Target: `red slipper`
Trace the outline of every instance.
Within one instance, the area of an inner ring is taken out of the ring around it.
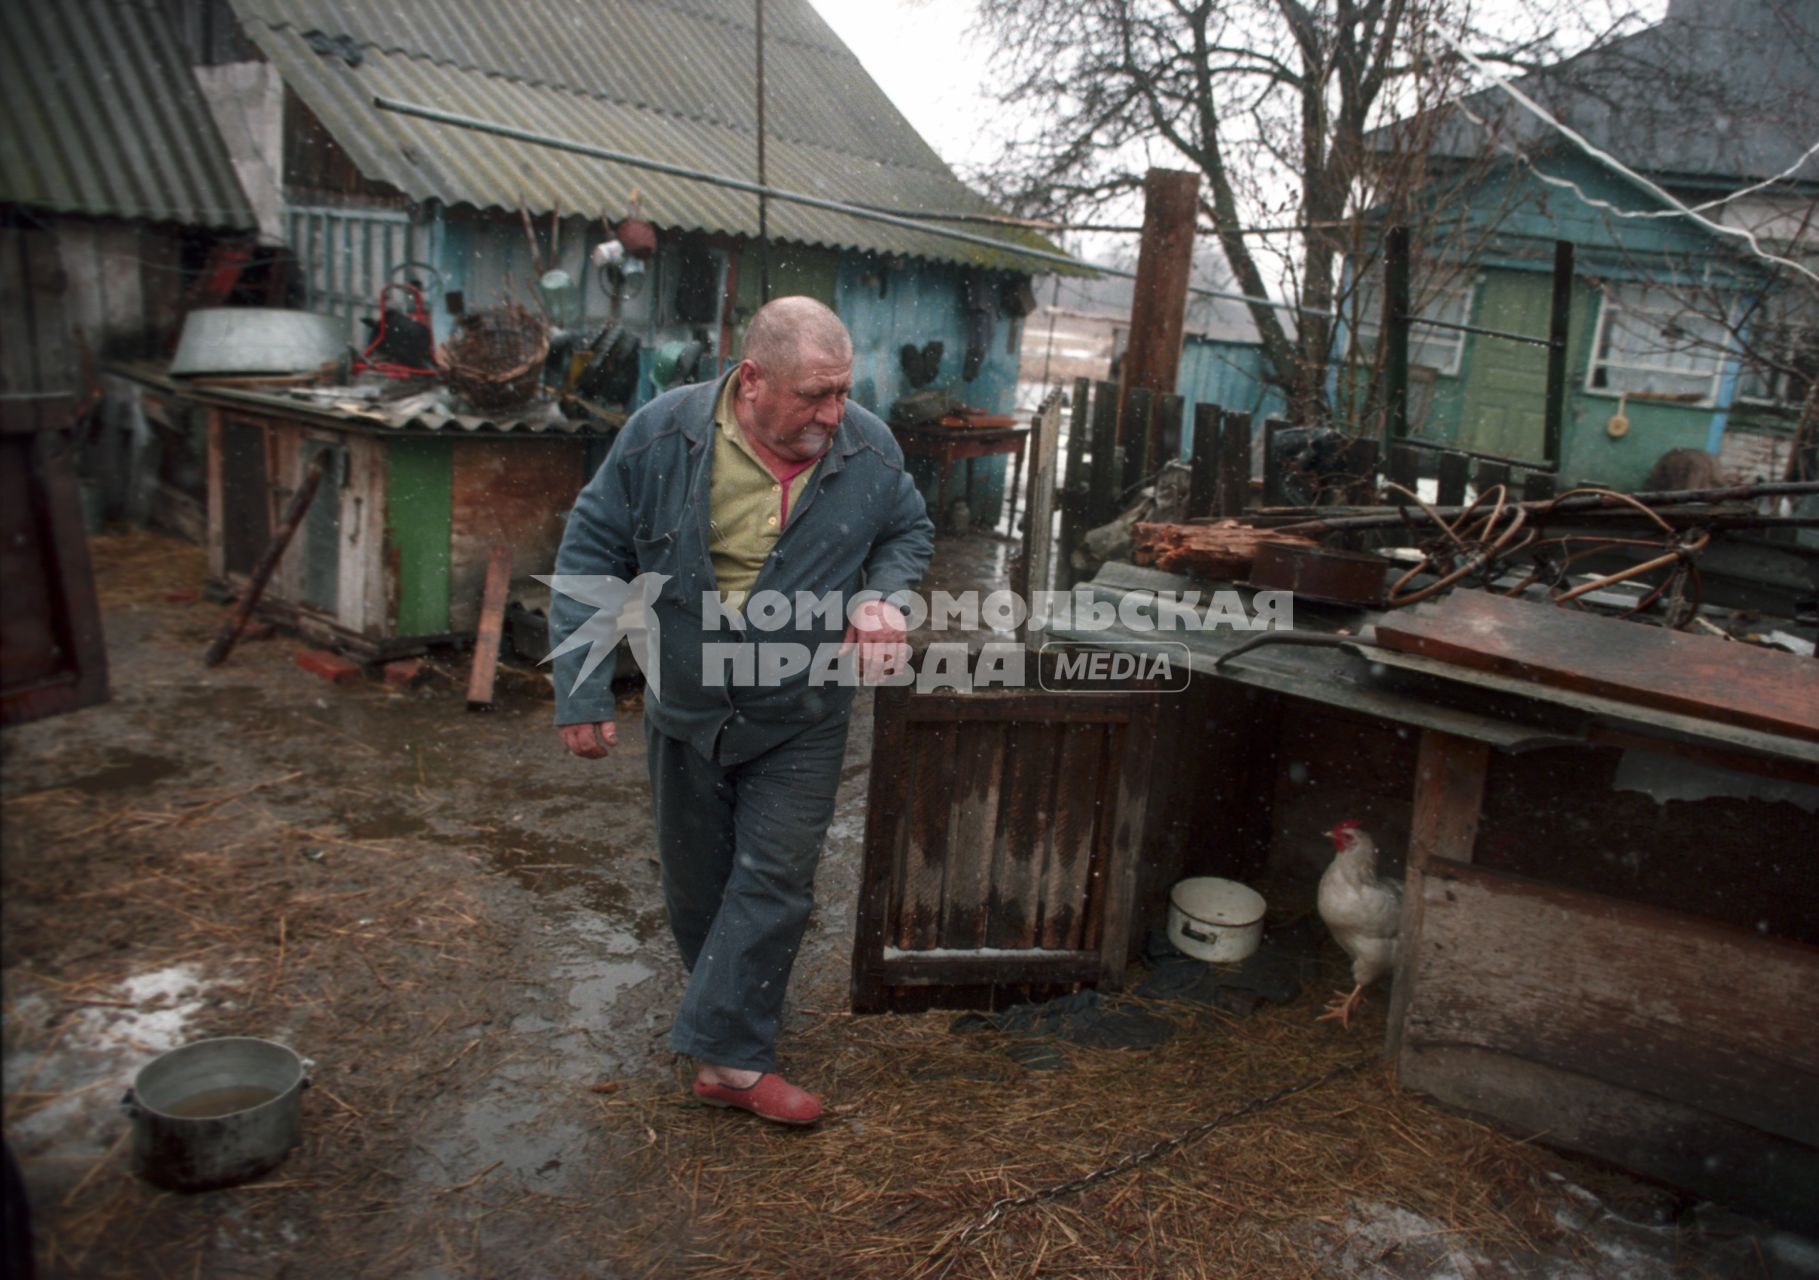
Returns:
[[[692,1086],[695,1096],[705,1104],[719,1107],[743,1109],[772,1122],[801,1126],[813,1125],[822,1115],[822,1103],[814,1095],[791,1084],[778,1075],[767,1073],[751,1086],[741,1089],[725,1085],[708,1083],[697,1078]]]

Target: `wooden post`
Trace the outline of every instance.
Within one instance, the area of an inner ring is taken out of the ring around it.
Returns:
[[[1170,392],[1157,395],[1154,411],[1154,431],[1160,445],[1149,452],[1152,468],[1159,470],[1168,462],[1180,460],[1182,456],[1182,428],[1185,410],[1185,399],[1177,393]]]
[[[1117,442],[1117,385],[1102,381],[1095,384],[1093,399],[1090,492],[1083,533],[1110,520],[1117,514],[1116,505],[1122,470],[1119,464],[1120,452]]]
[[[1059,589],[1072,587],[1072,553],[1085,528],[1088,487],[1087,459],[1089,430],[1089,411],[1092,383],[1083,377],[1074,380],[1072,412],[1066,448],[1065,477],[1059,500],[1061,511],[1061,530],[1058,557],[1060,567],[1056,576]]]
[[[1225,517],[1242,516],[1249,489],[1251,445],[1251,419],[1248,413],[1226,412],[1221,417],[1216,493],[1216,514]]]
[[[1219,455],[1221,408],[1217,404],[1201,403],[1195,408],[1188,513],[1189,518],[1215,514],[1217,461]]]
[[[1196,173],[1151,168],[1144,180],[1145,207],[1133,301],[1129,344],[1123,359],[1119,396],[1120,421],[1130,390],[1144,389],[1155,395],[1176,391],[1197,217],[1199,177]],[[1159,424],[1150,420],[1144,440],[1135,443],[1129,436],[1120,437],[1127,450],[1153,459],[1160,456]]]
[[[1417,491],[1419,476],[1419,459],[1415,447],[1404,444],[1396,444],[1391,447],[1388,457],[1387,479],[1413,492]],[[1407,506],[1411,500],[1401,494],[1393,494],[1391,501],[1398,506]]]
[[[1423,730],[1418,751],[1410,840],[1406,862],[1399,946],[1390,1001],[1385,1052],[1394,1061],[1401,1051],[1404,1023],[1412,995],[1424,907],[1424,881],[1427,865],[1436,857],[1469,863],[1477,837],[1490,750],[1487,744],[1432,729]]]
[[[1508,487],[1510,478],[1510,467],[1506,464],[1485,461],[1480,463],[1475,478],[1477,490],[1481,493],[1498,485]]]
[[[1455,506],[1463,503],[1470,460],[1466,455],[1446,450],[1439,456],[1437,506]]]
[[[247,584],[236,607],[222,623],[204,658],[205,665],[212,668],[224,661],[237,641],[318,490],[330,457],[329,451],[324,449],[317,452],[284,513],[279,527],[249,575]]]
[[[1147,480],[1151,466],[1148,446],[1153,420],[1153,394],[1148,388],[1130,388],[1123,402],[1123,412],[1119,426],[1119,438],[1123,442],[1124,462],[1122,470],[1121,494],[1127,494]],[[1115,506],[1113,517],[1124,507],[1121,499]]]
[[[466,706],[471,711],[492,709],[495,677],[512,568],[512,551],[509,545],[498,545],[492,549],[487,568]]]
[[[1265,421],[1263,482],[1262,505],[1268,507],[1284,505],[1286,500],[1282,480],[1282,467],[1276,443],[1277,436],[1291,425],[1285,421],[1274,418]]]
[[[1032,422],[1033,456],[1029,470],[1023,554],[1012,576],[1012,588],[1026,603],[1035,591],[1048,591],[1053,552],[1058,443],[1061,420],[1060,393],[1054,390]],[[1028,639],[1028,618],[1018,628],[1020,638]]]

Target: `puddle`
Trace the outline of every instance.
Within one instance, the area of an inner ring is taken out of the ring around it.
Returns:
[[[626,934],[632,948],[645,939],[650,929],[637,914],[633,887],[625,882],[628,876],[644,877],[648,871],[641,855],[634,855],[607,841],[579,841],[543,836],[521,830],[490,833],[479,842],[496,870],[507,872],[528,891],[544,896],[578,889],[581,903],[603,920],[630,924]],[[654,882],[655,868],[648,868],[649,879]]]
[[[184,762],[122,748],[114,748],[105,752],[103,768],[70,780],[62,785],[95,796],[146,787],[186,771],[190,766]]]

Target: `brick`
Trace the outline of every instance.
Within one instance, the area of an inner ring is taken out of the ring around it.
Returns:
[[[425,662],[419,658],[393,660],[383,665],[383,676],[386,683],[403,689],[413,689],[424,683],[430,677]]]
[[[358,665],[336,654],[323,650],[299,650],[295,656],[296,664],[304,670],[337,684],[346,683],[359,679],[362,673]]]

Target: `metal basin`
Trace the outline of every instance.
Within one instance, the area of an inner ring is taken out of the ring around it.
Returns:
[[[194,1042],[160,1055],[138,1071],[123,1104],[134,1125],[133,1162],[135,1172],[155,1183],[176,1190],[195,1191],[231,1185],[256,1177],[277,1165],[300,1139],[302,1091],[308,1086],[310,1063],[284,1045],[251,1037],[227,1037]]]
[[[174,375],[230,374],[239,375],[305,372],[337,359],[350,347],[348,322],[344,317],[275,308],[229,307],[196,309],[188,314],[170,371]]]

